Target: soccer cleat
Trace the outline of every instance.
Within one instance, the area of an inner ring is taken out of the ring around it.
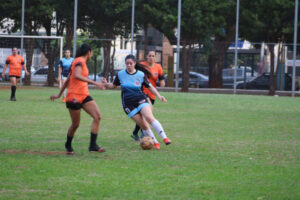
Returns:
[[[15,97],[11,97],[10,100],[11,101],[16,101],[16,98]]]
[[[74,155],[74,151],[71,145],[67,145],[67,143],[65,143],[66,153],[68,155]]]
[[[63,97],[62,100],[63,103],[67,102],[66,101],[66,97]]]
[[[103,148],[98,146],[99,145],[93,145],[95,146],[90,146],[89,148],[89,152],[99,152],[100,153],[105,152],[107,151]]]
[[[158,143],[154,143],[154,148],[158,150],[160,149],[160,144]]]
[[[171,140],[168,138],[166,138],[163,140],[166,145],[167,145],[171,144]]]
[[[137,133],[136,135],[134,134],[131,135],[131,136],[135,141],[139,141],[140,139]]]

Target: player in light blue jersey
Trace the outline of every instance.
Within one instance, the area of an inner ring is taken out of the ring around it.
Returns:
[[[58,73],[59,88],[61,88],[64,84],[67,79],[69,74],[69,70],[74,59],[74,58],[71,57],[71,53],[69,49],[66,49],[65,52],[65,57],[63,58],[62,59],[59,64],[59,75]],[[62,101],[65,102],[66,93],[66,89],[63,94],[63,98]]]
[[[145,74],[150,77],[153,75],[146,69],[137,64],[134,55],[129,55],[125,58],[126,68],[118,73],[113,83],[107,83],[105,78],[101,79],[107,88],[113,89],[120,85],[122,90],[121,95],[123,108],[126,114],[142,128],[143,134],[152,137],[154,141],[154,146],[156,149],[160,149],[160,145],[150,128],[149,123],[161,137],[166,145],[171,144],[171,140],[167,137],[165,132],[162,126],[159,121],[154,118],[151,107],[144,92],[142,90],[142,86],[146,87],[162,101],[166,103],[167,101],[165,97],[161,96],[157,90],[150,84]]]

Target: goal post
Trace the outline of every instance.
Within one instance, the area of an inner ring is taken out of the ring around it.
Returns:
[[[58,71],[58,62],[62,59],[63,55],[63,36],[35,36],[23,35],[25,36],[17,35],[0,35],[0,67],[4,65],[7,58],[12,52],[12,48],[16,47],[23,55],[24,61],[27,69],[31,74],[27,77],[22,69],[22,76],[20,80],[24,80],[24,85],[29,85],[33,82],[37,82],[41,84],[46,85],[53,86],[55,82]],[[23,49],[21,52],[21,41],[23,37],[24,45]],[[37,70],[41,71],[40,75]],[[6,74],[9,72],[6,70]]]

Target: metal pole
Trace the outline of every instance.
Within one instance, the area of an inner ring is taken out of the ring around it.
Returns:
[[[21,26],[21,36],[25,35],[24,34],[24,18],[25,4],[25,0],[22,0],[22,11]],[[20,48],[21,52],[22,57],[23,55],[24,41],[24,40],[23,36],[21,39],[21,50]]]
[[[74,29],[73,44],[73,57],[77,56],[76,55],[76,51],[77,35],[76,31],[77,29],[77,14],[78,0],[75,0],[74,3]]]
[[[178,88],[179,74],[179,70],[180,54],[180,42],[181,26],[181,0],[178,0],[178,15],[177,32],[177,46],[176,63],[176,83],[175,81],[176,90],[174,91],[178,92]]]
[[[237,68],[237,60],[238,50],[237,48],[238,44],[239,22],[239,10],[240,2],[241,1],[237,0],[236,15],[236,26],[235,43],[235,56],[234,73],[234,95],[236,95],[236,82],[237,70],[236,72]],[[245,68],[244,70],[246,70]]]
[[[134,22],[135,8],[135,0],[132,0],[132,12],[131,27],[131,54],[133,54],[133,42],[134,28]]]
[[[298,0],[295,0],[295,11],[294,28],[294,39],[293,43],[294,41],[293,48],[293,66],[292,83],[292,95],[294,98],[295,94],[295,83],[296,61],[296,53],[297,47],[296,49],[297,40],[297,36],[298,20]]]

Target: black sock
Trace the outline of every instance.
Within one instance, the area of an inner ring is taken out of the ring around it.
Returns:
[[[133,132],[133,135],[137,135],[140,129],[140,127],[136,124],[135,128]]]
[[[67,135],[67,139],[66,144],[67,146],[71,146],[72,140],[73,140],[73,136],[71,136]]]
[[[95,146],[96,144],[96,142],[98,134],[97,133],[93,133],[91,132],[90,142],[90,146]]]
[[[17,86],[11,86],[11,98],[14,98],[15,97],[16,87]]]

